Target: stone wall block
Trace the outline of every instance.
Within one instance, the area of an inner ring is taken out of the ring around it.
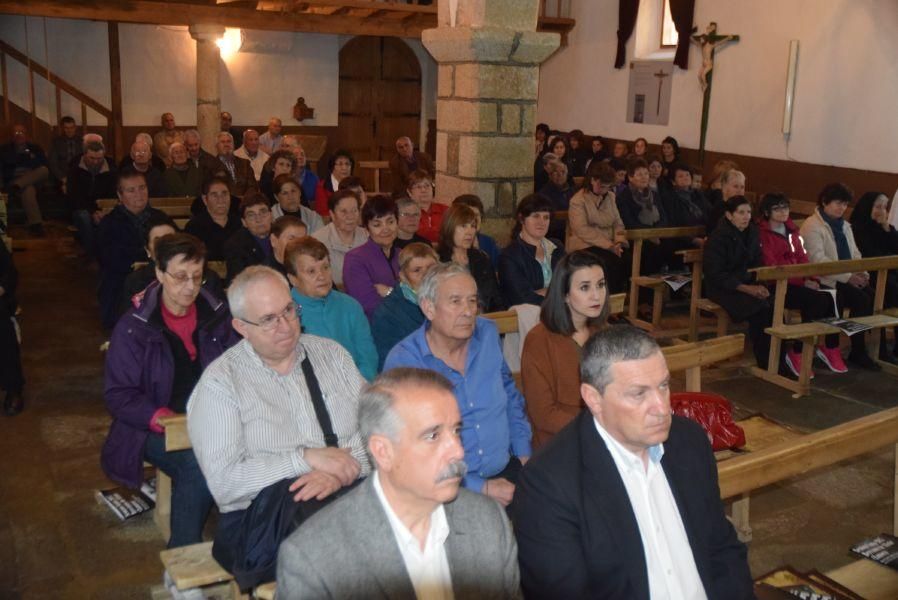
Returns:
[[[504,134],[517,134],[521,133],[521,106],[514,104],[503,104],[501,107],[501,124],[500,131]]]
[[[450,134],[448,137],[446,152],[447,156],[447,164],[446,173],[452,175],[458,174],[459,166],[459,136]]]
[[[492,62],[507,61],[515,46],[516,32],[508,29],[473,29],[466,27],[456,27],[458,28],[430,29],[422,32],[422,43],[436,60],[443,63],[474,62]]]
[[[438,82],[437,97],[451,97],[454,93],[454,71],[455,67],[452,65],[440,65],[438,68]]]
[[[527,180],[519,181],[515,182],[515,194],[517,201],[519,201],[528,195],[534,193],[533,180],[531,179]]]
[[[462,136],[459,140],[459,175],[463,177],[494,178],[506,179],[532,177],[533,147],[530,137],[474,137]]]
[[[536,119],[536,102],[521,105],[521,133],[527,135],[532,135],[535,133]]]
[[[519,34],[518,42],[517,46],[510,57],[510,61],[516,63],[537,65],[543,62],[557,50],[560,45],[560,34],[545,32],[526,31]]]
[[[487,27],[496,27],[520,30],[535,30],[537,25],[539,0],[486,0],[482,1],[462,1],[458,3],[458,9],[456,15],[456,26],[472,27],[476,28]],[[448,6],[448,2],[439,2],[440,6],[439,15],[441,25],[443,16],[449,25],[449,15]]]
[[[539,69],[535,66],[527,67],[486,64],[460,64],[455,67],[455,97],[460,98],[491,98],[533,100],[537,97]]]
[[[510,216],[514,214],[516,207],[516,201],[513,183],[509,181],[506,181],[499,184],[497,189],[498,209],[499,216]]]
[[[440,129],[444,131],[475,132],[496,132],[498,129],[496,105],[494,103],[463,100],[450,100],[438,99],[437,104],[437,117]]]
[[[435,161],[435,167],[437,171],[445,172],[447,168],[447,156],[448,134],[438,130],[436,134],[436,141],[435,148],[436,152]]]
[[[490,212],[495,208],[496,201],[495,196],[495,184],[491,182],[462,178],[438,172],[436,176],[435,187],[437,201],[450,206],[456,196],[464,194],[473,194],[478,196],[484,204],[485,211]]]

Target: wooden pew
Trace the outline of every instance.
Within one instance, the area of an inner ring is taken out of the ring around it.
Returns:
[[[784,322],[786,292],[789,278],[872,271],[878,272],[877,284],[875,289],[873,315],[853,318],[853,320],[870,325],[876,330],[898,325],[898,317],[882,314],[887,271],[898,268],[898,255],[894,256],[793,265],[754,268],[758,282],[775,282],[773,320],[771,326],[765,330],[773,337],[766,371],[754,366],[751,372],[760,378],[795,392],[792,397],[799,397],[808,394],[810,389],[810,374],[816,342],[822,336],[841,333],[837,327],[815,322],[789,325]],[[797,382],[778,374],[780,358],[780,344],[781,340],[799,340],[803,342],[801,371]],[[898,368],[890,363],[879,361],[883,369],[898,376]],[[874,351],[871,357],[878,357],[878,352]],[[870,335],[875,340],[878,336]]]
[[[380,185],[380,175],[382,170],[389,170],[389,161],[360,160],[358,163],[359,168],[364,169],[370,169],[374,171],[373,175],[374,186],[373,193],[377,194],[381,192]]]
[[[683,258],[684,264],[690,265],[692,278],[690,302],[688,340],[692,342],[698,341],[700,312],[706,312],[715,316],[717,320],[716,331],[716,337],[722,337],[727,333],[731,320],[727,312],[723,308],[707,298],[702,298],[703,254],[703,248],[692,249],[677,251]]]
[[[654,274],[644,275],[640,273],[642,252],[645,241],[653,239],[666,239],[686,237],[691,238],[702,237],[706,234],[704,226],[693,227],[678,227],[643,229],[631,229],[626,231],[626,239],[631,242],[632,262],[629,295],[630,299],[628,317],[632,324],[656,333],[660,323],[664,297],[664,289],[667,285],[662,278]],[[638,295],[640,286],[652,289],[653,297],[651,322],[638,318]]]
[[[744,504],[744,514],[736,515],[736,505],[734,502],[734,521],[747,523],[748,495],[755,490],[821,468],[874,451],[886,446],[894,446],[898,458],[898,408],[892,408],[827,429],[789,439],[718,463],[719,488],[722,499],[736,499]],[[898,535],[898,477],[894,486],[893,531]]]
[[[164,197],[160,198],[149,198],[149,205],[164,212],[174,218],[189,218],[191,215],[190,208],[194,200],[194,197]],[[112,198],[108,199],[98,199],[97,202],[98,207],[104,215],[111,211],[119,202],[118,198]]]

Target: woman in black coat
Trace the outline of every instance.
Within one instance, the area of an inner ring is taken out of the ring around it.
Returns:
[[[726,201],[724,217],[705,243],[703,259],[704,283],[707,297],[724,308],[734,322],[748,321],[749,335],[758,366],[767,369],[770,344],[770,337],[764,330],[772,324],[773,309],[768,288],[755,282],[754,275],[748,269],[763,265],[758,228],[751,220],[751,205],[744,196],[735,196]]]
[[[883,192],[869,192],[861,196],[850,217],[850,221],[855,241],[859,250],[864,258],[894,255],[898,254],[898,232],[895,227],[891,226],[888,219],[890,204],[889,198]],[[892,269],[887,276],[884,303],[884,307],[889,308],[898,306],[898,273]],[[891,359],[885,346],[885,339],[883,336],[880,348],[880,358],[886,360]],[[877,272],[870,272],[870,287],[875,289],[877,276]],[[895,344],[892,351],[893,356],[898,357],[898,331],[896,331]]]
[[[467,205],[454,205],[444,214],[438,241],[437,252],[441,262],[454,262],[467,266],[477,285],[479,306],[482,312],[490,312],[504,310],[508,307],[500,291],[495,271],[489,258],[483,251],[474,247],[477,231],[477,213]]]
[[[517,209],[510,244],[501,252],[499,260],[499,279],[501,289],[509,305],[528,304],[542,305],[556,264],[564,254],[563,244],[559,241],[547,237],[552,211],[551,201],[539,194],[531,194],[522,199]]]

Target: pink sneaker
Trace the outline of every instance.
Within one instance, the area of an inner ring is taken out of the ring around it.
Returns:
[[[791,349],[786,352],[785,361],[786,365],[796,378],[800,377],[801,367],[801,353]],[[812,368],[809,374],[809,379],[813,379],[815,375]]]
[[[844,373],[848,371],[844,361],[838,348],[830,348],[818,346],[816,349],[816,356],[832,371],[836,373]]]

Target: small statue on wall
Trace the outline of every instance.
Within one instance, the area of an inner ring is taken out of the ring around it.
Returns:
[[[700,46],[702,54],[702,65],[698,76],[703,92],[706,91],[709,85],[709,76],[713,69],[713,65],[715,50],[720,46],[730,41],[739,41],[739,35],[721,35],[717,34],[717,22],[710,22],[704,34],[692,36],[692,40]]]
[[[303,97],[299,97],[293,108],[293,118],[300,122],[307,119],[314,119],[314,110],[316,109],[307,106]]]

